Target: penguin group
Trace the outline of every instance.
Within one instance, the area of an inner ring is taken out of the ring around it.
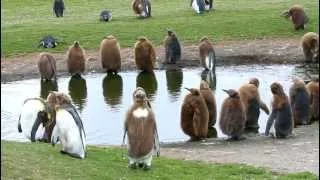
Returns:
[[[313,121],[319,120],[319,79],[313,79],[307,84],[299,78],[294,79],[290,90],[287,94],[280,83],[274,82],[269,86],[273,98],[270,110],[260,97],[259,90],[260,81],[256,78],[251,78],[238,89],[222,89],[227,95],[222,104],[219,119],[219,125],[223,133],[227,135],[231,140],[242,140],[247,130],[258,134],[259,127],[258,122],[261,108],[269,117],[265,129],[264,135],[279,138],[286,138],[291,135],[295,127],[309,124]],[[53,91],[43,98],[30,98],[25,100],[18,121],[18,131],[34,142],[38,140],[56,145],[60,141],[62,148],[60,153],[83,159],[87,156],[85,128],[78,111],[72,103],[69,96],[61,92]],[[129,167],[134,169],[139,168],[150,170],[153,154],[160,155],[160,145],[157,127],[156,115],[149,100],[146,90],[138,86],[132,93],[133,104],[129,107],[125,117],[124,126],[123,145],[127,136]],[[217,111],[216,98],[207,80],[201,80],[199,87],[184,88],[189,92],[185,97],[181,106],[180,117],[180,125],[184,133],[190,137],[190,141],[200,141],[210,137],[208,131],[217,123]],[[109,75],[116,76],[121,69],[121,52],[119,39],[115,36],[110,34],[102,39],[100,43],[99,54],[102,69]],[[136,37],[133,54],[136,67],[139,71],[152,74],[157,65],[158,61],[153,43],[146,36]],[[66,63],[69,74],[74,78],[81,78],[86,69],[87,54],[79,41],[74,41],[66,53]],[[199,65],[209,74],[214,74],[217,62],[215,49],[209,37],[205,36],[200,39],[198,47],[199,57]],[[182,49],[177,33],[167,28],[167,33],[164,39],[165,57],[162,63],[173,65],[177,64],[181,61]],[[57,81],[57,72],[56,60],[52,54],[44,52],[39,54],[38,65],[41,81]],[[319,61],[319,38],[317,33],[308,32],[301,39],[301,44],[306,62]],[[304,29],[309,20],[302,7],[296,5],[281,14],[287,18],[291,17],[295,30]],[[151,17],[151,2],[147,0],[134,0],[131,7],[138,18],[146,18]],[[198,14],[214,9],[213,0],[191,0],[190,5]],[[57,17],[63,17],[64,4],[63,0],[54,0],[54,11]],[[104,9],[100,14],[100,21],[110,21],[113,13]]]

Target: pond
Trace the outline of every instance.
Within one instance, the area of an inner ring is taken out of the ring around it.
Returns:
[[[184,141],[190,139],[182,131],[180,125],[180,111],[183,100],[188,91],[183,87],[199,87],[200,79],[205,79],[209,81],[216,98],[218,115],[215,127],[216,128],[218,137],[227,137],[220,131],[219,124],[219,114],[223,100],[228,96],[222,89],[237,89],[251,77],[258,77],[260,81],[260,86],[259,88],[261,99],[270,107],[272,96],[269,87],[272,82],[277,81],[283,85],[286,93],[288,93],[292,77],[297,76],[308,79],[305,74],[318,74],[319,67],[314,68],[310,67],[299,67],[299,65],[229,65],[229,66],[217,66],[215,76],[211,73],[206,73],[200,68],[187,68],[175,70],[157,70],[153,75],[135,71],[121,72],[117,75],[107,76],[107,74],[91,73],[84,75],[82,79],[76,79],[68,77],[59,77],[56,84],[48,82],[42,84],[39,79],[24,80],[1,84],[1,139],[19,141],[26,141],[23,135],[18,133],[17,126],[18,119],[22,104],[26,98],[39,96],[46,97],[49,90],[58,90],[70,95],[82,118],[87,136],[87,143],[91,145],[120,145],[122,141],[124,119],[126,111],[132,103],[132,93],[138,85],[145,88],[155,112],[160,141],[166,142]],[[260,127],[259,132],[264,132],[268,116],[262,111],[259,120]]]

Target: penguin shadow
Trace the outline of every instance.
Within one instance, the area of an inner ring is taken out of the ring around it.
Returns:
[[[58,91],[58,85],[56,80],[44,81],[40,80],[40,97],[44,99],[46,99],[48,95],[50,92],[51,91]]]
[[[143,71],[139,73],[136,79],[136,87],[141,87],[146,91],[148,99],[152,100],[150,101],[154,100],[156,94],[157,88],[157,82],[156,77],[154,73],[155,72],[151,72]]]
[[[216,75],[214,71],[208,70],[203,70],[201,74],[201,80],[203,80],[207,82],[209,86],[212,90],[216,90]]]
[[[169,99],[173,102],[177,100],[181,93],[181,89],[183,81],[183,73],[182,69],[176,69],[168,70],[167,68],[166,72],[167,90],[169,94]]]
[[[106,101],[104,102],[112,107],[110,108],[114,108],[118,105],[121,104],[123,89],[123,82],[122,77],[118,74],[108,73],[104,78],[102,83],[104,100]]]
[[[80,111],[81,113],[86,103],[87,95],[87,91],[86,80],[81,77],[77,76],[74,76],[70,78],[69,84],[68,86],[69,94],[73,102],[78,108]]]
[[[209,128],[208,126],[207,138],[217,138],[217,131],[215,127],[211,126]]]

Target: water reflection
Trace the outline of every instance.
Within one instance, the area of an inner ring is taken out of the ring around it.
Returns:
[[[143,71],[139,73],[136,79],[136,87],[140,87],[144,88],[147,94],[148,98],[152,101],[155,97],[155,96],[157,89],[157,82],[156,77],[154,73],[155,72],[149,72]]]
[[[44,99],[46,99],[50,91],[58,91],[58,86],[57,81],[44,81],[40,80],[40,97]]]
[[[216,88],[216,75],[213,71],[209,70],[203,70],[201,74],[201,79],[205,81],[209,84],[209,87],[213,90],[217,89]]]
[[[81,77],[71,77],[68,88],[69,90],[69,94],[74,103],[78,108],[80,111],[81,113],[85,105],[87,96],[87,91],[86,80]]]
[[[167,89],[170,96],[169,97],[171,101],[172,102],[177,100],[180,95],[181,91],[181,87],[183,82],[183,73],[182,69],[177,69],[175,70],[166,70],[166,71]]]
[[[105,102],[113,108],[122,103],[121,100],[122,100],[123,86],[123,82],[122,77],[118,74],[107,73],[109,74],[104,77],[102,86],[103,88],[103,94]]]

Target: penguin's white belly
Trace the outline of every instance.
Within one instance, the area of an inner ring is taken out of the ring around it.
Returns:
[[[31,133],[32,128],[37,118],[38,114],[39,111],[43,111],[45,108],[43,104],[38,100],[28,100],[23,106],[21,111],[20,118],[20,122],[22,131],[26,138],[30,139]],[[41,124],[36,134],[36,140],[41,139],[44,132],[44,130],[42,124]]]
[[[192,8],[198,13],[200,13],[199,7],[196,0],[193,0],[192,4]]]
[[[78,126],[77,126],[73,117],[69,112],[63,109],[61,109],[57,111],[56,118],[56,125],[58,126],[60,134],[59,135],[62,146],[62,149],[67,152],[75,154],[79,154],[80,156],[84,155],[84,151],[81,138]],[[85,142],[83,142],[84,144],[84,148],[85,146]],[[83,137],[84,139],[84,135],[83,133]]]
[[[149,114],[148,109],[146,108],[137,108],[137,109],[133,111],[133,116],[136,118],[147,118]]]

